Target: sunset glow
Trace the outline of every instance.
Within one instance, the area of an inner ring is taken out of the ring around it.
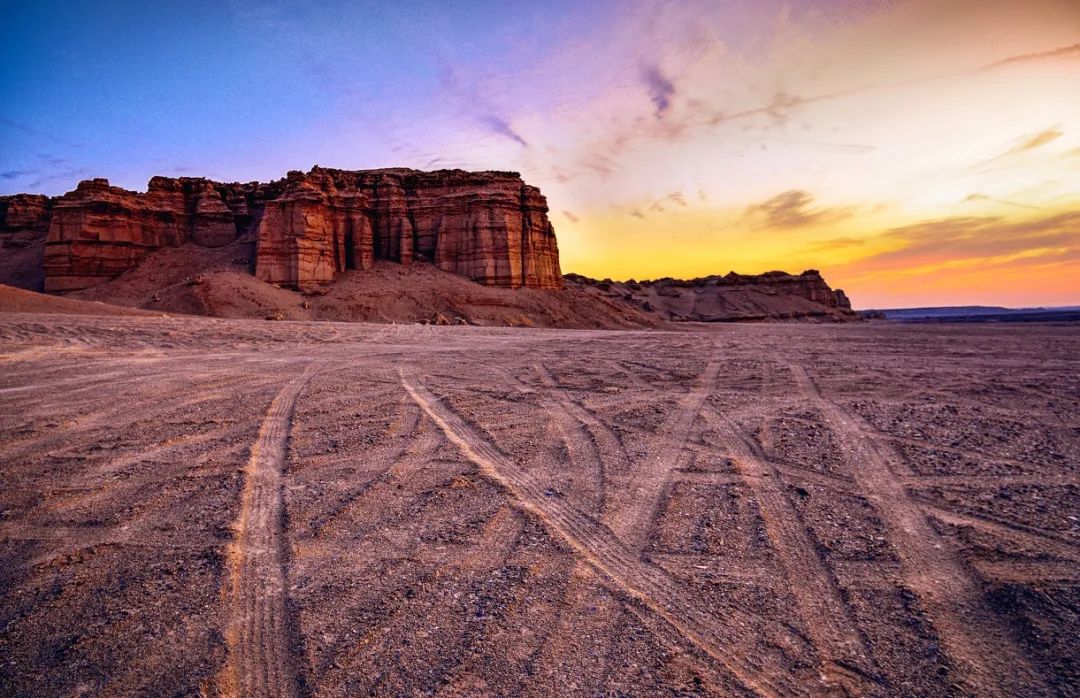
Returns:
[[[931,2],[680,2],[545,3],[542,9],[474,4],[216,3],[174,10],[111,2],[84,17],[66,5],[5,11],[0,119],[0,190],[63,193],[91,175],[141,190],[151,175],[204,176],[227,181],[271,178],[316,164],[350,169],[391,166],[516,170],[547,194],[566,272],[621,279],[817,268],[860,307],[969,304],[1080,305],[1080,3],[1070,0]]]

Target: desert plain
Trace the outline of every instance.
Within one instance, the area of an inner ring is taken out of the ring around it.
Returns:
[[[125,695],[538,695],[623,696],[682,695],[1077,695],[1080,670],[1080,331],[1076,325],[716,324],[647,331],[592,331],[5,313],[0,326],[0,694],[30,696]]]

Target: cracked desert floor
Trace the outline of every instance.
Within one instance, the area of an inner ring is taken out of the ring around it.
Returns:
[[[3,314],[0,328],[0,694],[29,696],[126,695],[582,695],[1077,695],[1080,667],[1080,328],[1074,326],[723,325],[672,331],[614,332]]]

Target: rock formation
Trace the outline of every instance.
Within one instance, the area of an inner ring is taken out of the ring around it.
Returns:
[[[44,259],[44,289],[61,293],[95,286],[136,266],[151,251],[188,242],[207,247],[222,246],[248,234],[258,239],[254,274],[263,281],[303,290],[332,281],[338,271],[369,268],[377,258],[408,264],[417,259],[493,287],[555,289],[562,287],[556,238],[547,217],[547,203],[537,188],[526,185],[517,173],[448,171],[426,172],[404,169],[348,171],[315,167],[308,173],[290,172],[286,178],[269,183],[223,184],[204,179],[153,177],[146,193],[127,191],[99,178],[81,182],[75,190],[55,199],[25,195],[3,198],[0,214],[0,231],[48,230]]]
[[[18,194],[0,197],[0,282],[35,291],[44,290],[43,253],[53,200],[43,195]]]
[[[332,280],[336,273],[351,268],[368,269],[376,258],[408,264],[415,259],[433,262],[437,267],[491,286],[554,289],[562,287],[555,234],[547,218],[547,203],[537,188],[524,184],[516,173],[447,171],[427,172],[399,169],[356,172],[315,168],[309,174],[290,173],[281,194],[268,203],[258,227],[256,277],[268,282],[303,289]]]
[[[856,319],[846,295],[842,290],[830,288],[817,270],[808,270],[796,275],[776,271],[755,275],[730,274],[686,280],[667,278],[651,281],[614,282],[610,280],[597,281],[571,274],[566,277],[568,282],[635,305],[673,321],[716,321],[817,318],[842,320]]]
[[[49,218],[53,200],[44,195],[26,194],[17,194],[9,196],[0,196],[0,245],[16,247],[35,242],[43,238],[48,228]]]
[[[202,246],[220,246],[235,240],[253,220],[252,208],[257,208],[261,185],[220,184],[199,178],[178,178],[155,177],[150,180],[147,193],[139,193],[112,186],[104,179],[85,180],[76,189],[55,200],[51,212],[44,260],[46,292],[62,292],[86,288],[108,280],[136,266],[149,252],[165,246],[177,246],[189,241]]]

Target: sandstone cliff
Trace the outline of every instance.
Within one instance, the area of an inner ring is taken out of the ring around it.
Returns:
[[[447,171],[423,172],[401,169],[356,172],[315,168],[309,174],[290,173],[282,193],[268,203],[258,227],[256,276],[264,281],[302,289],[327,282],[344,269],[369,269],[377,258],[408,264],[415,260],[429,261],[442,270],[468,277],[485,285],[515,288],[557,289],[562,287],[555,234],[547,218],[547,202],[536,188],[524,184],[516,173]]]
[[[20,194],[0,197],[0,282],[35,291],[42,291],[44,284],[43,259],[44,244],[48,229],[53,199],[41,195]]]
[[[260,280],[303,290],[331,282],[339,271],[368,268],[379,258],[407,264],[420,259],[485,285],[514,288],[558,289],[562,287],[556,238],[547,217],[547,203],[537,188],[526,185],[516,173],[447,171],[426,172],[404,169],[348,171],[314,167],[309,173],[291,172],[283,181],[223,184],[200,178],[152,178],[145,193],[127,191],[101,179],[82,181],[75,190],[56,199],[23,195],[5,198],[0,214],[0,230],[48,229],[44,255],[44,289],[55,293],[92,287],[136,267],[149,252],[190,242],[203,247],[219,247],[248,236],[258,239],[253,271]]]
[[[830,288],[817,270],[808,270],[796,275],[776,271],[758,275],[731,274],[686,280],[668,278],[651,281],[614,282],[610,280],[598,281],[572,274],[565,276],[569,285],[587,289],[610,298],[616,298],[671,321],[698,321],[703,322],[802,319],[844,320],[857,319],[844,292]]]

